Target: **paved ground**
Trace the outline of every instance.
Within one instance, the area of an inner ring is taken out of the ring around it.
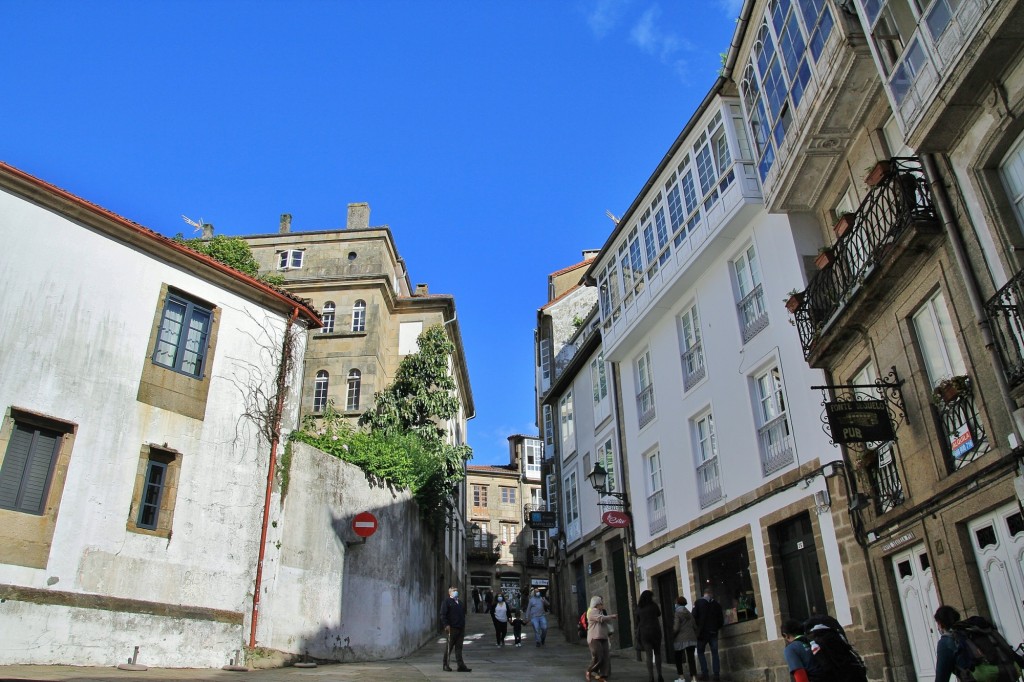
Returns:
[[[390,661],[325,665],[312,669],[289,668],[241,672],[201,669],[153,669],[143,672],[128,672],[112,668],[88,668],[64,666],[0,666],[0,680],[119,682],[143,682],[147,680],[243,680],[247,682],[324,682],[357,680],[371,682],[395,682],[401,680],[428,681],[449,681],[502,680],[506,682],[546,682],[558,680],[584,680],[583,672],[589,661],[589,653],[585,645],[576,643],[575,627],[572,632],[573,643],[569,643],[560,629],[550,628],[545,647],[536,647],[531,627],[524,628],[522,648],[513,647],[511,633],[504,647],[497,647],[489,615],[469,614],[464,656],[467,665],[473,670],[469,673],[445,672],[440,668],[445,644],[443,638],[432,641],[406,658]],[[647,682],[646,664],[636,662],[631,652],[623,652],[630,655],[613,655],[612,678],[615,682]],[[666,680],[675,680],[674,666],[668,665],[664,670]]]

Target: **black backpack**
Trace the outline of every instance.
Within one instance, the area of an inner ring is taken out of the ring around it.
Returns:
[[[813,627],[807,634],[811,641],[811,649],[814,659],[822,673],[824,679],[832,680],[836,682],[867,682],[867,673],[864,661],[842,634],[831,628],[820,624]]]
[[[979,616],[973,616],[953,624],[952,629],[958,645],[957,667],[962,679],[974,679],[989,682],[1011,682],[1019,679],[1020,673],[1020,666],[1024,665],[1024,660],[1005,640],[992,623]]]

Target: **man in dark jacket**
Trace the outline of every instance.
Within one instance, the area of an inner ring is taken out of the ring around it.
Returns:
[[[464,663],[462,652],[466,621],[466,611],[464,605],[460,602],[458,589],[453,586],[448,589],[449,596],[443,601],[440,612],[441,624],[447,636],[447,643],[443,661],[443,670],[450,671],[449,661],[450,655],[454,653],[458,672],[468,672],[472,671]]]
[[[709,586],[704,589],[703,596],[695,602],[693,611],[697,632],[697,649],[701,670],[698,680],[709,680],[707,661],[705,655],[705,648],[710,646],[711,652],[713,679],[717,682],[720,678],[720,665],[718,647],[718,633],[724,623],[724,614],[720,603],[715,600],[713,588]]]

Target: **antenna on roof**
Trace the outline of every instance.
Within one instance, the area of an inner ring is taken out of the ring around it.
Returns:
[[[617,225],[621,219],[618,217],[613,213],[609,210],[606,210],[606,214],[609,219],[615,224]]]
[[[199,222],[193,220],[182,214],[181,216],[184,221],[188,224],[194,227],[194,231],[202,231],[203,220],[201,217]]]

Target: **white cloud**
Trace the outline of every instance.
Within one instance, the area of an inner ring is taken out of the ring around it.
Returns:
[[[680,57],[680,53],[695,51],[694,45],[688,40],[671,31],[664,31],[661,27],[661,10],[658,5],[653,5],[644,12],[633,26],[630,32],[630,41],[642,50],[659,59],[665,64],[671,66],[681,77],[685,77],[686,61]]]
[[[715,0],[719,6],[727,15],[730,19],[735,20],[739,15],[742,6],[743,0]]]
[[[587,14],[587,23],[591,30],[598,39],[603,38],[609,34],[620,21],[630,0],[596,0],[591,10]]]

